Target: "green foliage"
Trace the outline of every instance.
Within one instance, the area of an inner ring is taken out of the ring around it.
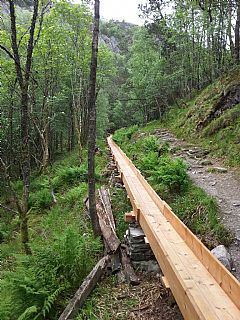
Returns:
[[[145,174],[148,176],[152,174],[151,173],[155,171],[156,167],[157,169],[159,165],[159,158],[157,153],[153,151],[143,155],[138,162],[139,169]]]
[[[180,109],[179,104],[172,107],[165,115],[166,116],[153,127],[157,128],[157,126],[168,129],[175,133],[178,137],[186,139],[186,141],[196,143],[209,150],[212,155],[222,159],[226,165],[235,166],[240,166],[240,159],[239,155],[240,151],[240,124],[239,115],[240,105],[238,104],[229,109],[219,111],[210,121],[203,130],[196,130],[196,125],[202,121],[208,116],[214,105],[220,98],[224,96],[226,90],[234,90],[235,86],[239,81],[239,68],[236,68],[199,93],[191,100],[184,102]]]
[[[88,176],[87,169],[87,165],[85,164],[80,165],[82,166],[66,167],[62,167],[58,169],[55,176],[52,181],[53,186],[54,190],[59,190],[60,187],[73,185],[82,182],[87,182]]]
[[[83,203],[82,201],[83,197],[87,194],[87,184],[85,183],[81,183],[80,185],[72,188],[67,192],[64,195],[61,200],[61,203],[65,204],[69,207],[71,208],[75,205],[76,205],[77,203],[78,207],[82,207]]]
[[[158,152],[160,147],[159,140],[155,137],[156,136],[150,135],[144,139],[143,142],[143,147],[146,152]]]
[[[185,193],[175,197],[175,199],[170,199],[170,204],[174,211],[181,219],[195,234],[199,235],[202,241],[211,249],[219,243],[221,243],[228,246],[232,240],[232,236],[220,222],[217,215],[218,209],[216,201],[211,197],[206,195],[203,190],[191,184],[187,191]]]
[[[160,191],[166,191],[166,189],[171,193],[178,193],[185,190],[188,187],[189,181],[187,174],[187,165],[182,159],[178,158],[174,159],[167,155],[159,156],[156,151],[150,151],[146,154],[144,153],[137,162],[139,168],[149,179],[157,188]],[[152,139],[149,140],[145,138],[142,142],[149,141],[156,141]],[[150,148],[155,148],[155,143],[152,147],[152,143]],[[143,149],[146,150],[145,144]]]
[[[97,97],[97,103],[96,101],[97,107],[97,137],[101,139],[102,138],[103,138],[106,133],[107,127],[108,129],[108,118],[109,102],[109,98],[107,94],[102,90],[101,89]]]
[[[53,200],[49,189],[48,189],[45,188],[38,191],[33,192],[35,193],[30,193],[29,202],[29,206],[38,209],[47,209],[51,207]]]
[[[187,173],[187,166],[182,159],[178,158],[173,159],[168,156],[164,156],[166,157],[161,157],[159,163],[158,167],[153,171],[151,176],[150,179],[154,184],[168,188],[169,192],[172,193],[179,193],[184,190],[188,187],[189,181]]]
[[[138,131],[138,127],[139,126],[135,125],[128,128],[122,128],[116,131],[113,136],[114,142],[115,140],[118,144],[122,144],[124,142],[128,141],[132,138],[133,134],[137,132]]]
[[[0,318],[4,320],[10,318],[14,320],[21,316],[24,319],[45,319],[45,317],[52,319],[55,312],[56,305],[59,305],[59,296],[68,292],[69,288],[77,288],[81,282],[91,269],[95,262],[95,258],[100,249],[100,244],[99,239],[94,239],[92,235],[87,233],[80,235],[77,227],[72,226],[63,231],[61,235],[57,235],[54,242],[51,246],[39,247],[35,250],[34,255],[29,257],[18,256],[18,264],[16,270],[11,272],[6,272],[1,288],[1,294],[7,293],[8,297],[7,305],[3,299],[0,303]],[[9,318],[5,317],[8,313]]]
[[[111,191],[111,196],[112,204],[113,214],[117,222],[116,224],[117,234],[120,239],[123,239],[124,236],[127,228],[127,224],[124,219],[124,214],[131,211],[131,206],[130,202],[126,199],[126,195],[125,190],[121,189],[116,189],[112,190]]]

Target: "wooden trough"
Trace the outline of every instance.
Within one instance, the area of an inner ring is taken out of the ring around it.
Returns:
[[[210,252],[201,242],[183,223],[173,212],[166,202],[160,198],[125,154],[113,141],[109,136],[108,143],[132,205],[135,218],[140,224],[164,274],[165,280],[168,284],[185,319],[192,320],[198,319],[211,320],[240,320],[240,284],[237,280]],[[134,218],[132,213],[126,216],[126,219]]]

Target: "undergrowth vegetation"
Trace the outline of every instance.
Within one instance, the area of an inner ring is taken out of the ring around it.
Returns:
[[[78,156],[75,152],[67,157],[58,161],[49,169],[49,174],[32,177],[31,186],[30,205],[31,209],[29,213],[30,243],[33,253],[30,257],[22,254],[19,236],[19,221],[18,216],[9,216],[3,214],[4,218],[1,222],[0,231],[1,248],[0,255],[0,309],[0,320],[29,320],[56,319],[66,306],[68,300],[76,290],[97,261],[102,250],[102,245],[99,238],[94,238],[89,218],[85,213],[83,201],[87,194],[87,174],[86,155],[83,164],[78,165]],[[96,177],[98,185],[105,182],[103,172],[107,161],[105,147],[102,143],[101,148],[105,150],[96,156]],[[17,193],[21,188],[21,183],[17,182],[14,187]],[[53,202],[52,192],[54,193],[58,203]],[[5,201],[11,201],[6,197]]]
[[[220,222],[218,216],[218,209],[216,201],[199,188],[194,185],[190,180],[187,173],[188,165],[180,158],[173,158],[169,151],[169,145],[159,139],[151,133],[158,127],[159,123],[155,121],[143,128],[127,128],[116,131],[113,138],[133,161],[150,183],[161,198],[168,202],[175,212],[184,222],[210,249],[220,243],[227,245],[231,242],[231,235]]]
[[[240,166],[240,106],[238,94],[239,88],[239,81],[240,69],[236,68],[203,90],[190,100],[180,101],[176,105],[171,107],[165,114],[161,121],[151,123],[154,128],[164,127],[174,132],[178,137],[185,138],[187,141],[197,143],[205,148],[209,149],[210,153],[214,156],[220,157],[226,165],[233,166]]]

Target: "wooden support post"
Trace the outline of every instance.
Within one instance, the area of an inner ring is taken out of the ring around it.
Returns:
[[[125,222],[130,223],[132,223],[136,221],[136,217],[134,211],[131,211],[127,213],[126,212],[124,218]]]
[[[121,175],[118,175],[114,177],[115,181],[118,183],[122,184],[122,179]]]

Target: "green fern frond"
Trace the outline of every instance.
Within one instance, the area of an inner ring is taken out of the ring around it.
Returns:
[[[20,315],[20,317],[18,317],[18,320],[28,320],[32,319],[32,316],[37,313],[37,308],[34,304],[34,306],[32,306],[26,309],[23,314]]]

